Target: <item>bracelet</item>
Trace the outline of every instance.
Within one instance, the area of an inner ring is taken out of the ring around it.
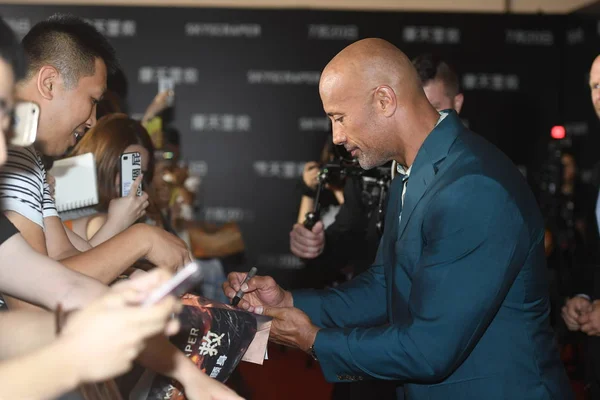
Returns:
[[[57,337],[61,332],[65,324],[68,317],[71,313],[73,311],[65,311],[63,308],[61,303],[59,303],[56,308],[55,313],[54,311],[55,321],[55,333]]]
[[[57,337],[60,333],[64,325],[65,315],[65,313],[62,307],[62,303],[59,303],[56,308],[55,313],[54,311],[55,321],[55,333]]]

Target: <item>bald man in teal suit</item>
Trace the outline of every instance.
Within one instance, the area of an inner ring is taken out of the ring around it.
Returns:
[[[454,111],[437,112],[427,101],[412,65],[405,55],[391,44],[376,38],[356,42],[339,53],[323,71],[319,88],[325,111],[332,118],[334,143],[344,145],[366,170],[394,159],[398,162],[398,174],[391,186],[383,236],[374,266],[342,287],[323,291],[284,292],[270,277],[254,277],[242,288],[246,293],[241,307],[274,317],[271,340],[305,350],[319,361],[325,377],[332,382],[375,378],[401,381],[397,397],[433,400],[568,399],[572,396],[549,323],[549,304],[543,239],[544,231],[541,213],[525,180],[510,160],[490,143],[465,128]],[[232,298],[245,275],[233,273],[224,285],[225,294]]]

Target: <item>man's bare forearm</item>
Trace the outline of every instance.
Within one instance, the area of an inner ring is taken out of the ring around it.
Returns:
[[[112,282],[136,261],[147,254],[149,244],[145,237],[143,224],[136,224],[113,238],[87,251],[65,259],[60,261],[65,265],[71,269],[79,272],[98,280],[104,284],[108,284]]]

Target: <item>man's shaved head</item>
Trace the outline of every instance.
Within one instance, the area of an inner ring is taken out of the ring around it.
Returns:
[[[592,102],[598,118],[600,118],[600,54],[594,60],[590,69],[589,82],[590,89]]]
[[[387,41],[373,38],[361,40],[350,45],[335,56],[325,68],[322,75],[320,85],[321,89],[330,89],[333,84],[350,83],[365,90],[370,90],[382,85],[390,86],[398,95],[402,94],[409,98],[417,92],[422,92],[418,76],[411,62],[402,51]],[[345,78],[346,82],[341,82],[340,78]]]
[[[364,39],[348,46],[333,58],[322,73],[319,88],[325,111],[333,120],[334,143],[343,145],[357,157],[362,167],[368,169],[384,163],[392,159],[412,163],[411,150],[408,159],[404,153],[406,147],[414,147],[410,136],[421,133],[421,127],[423,120],[429,121],[435,113],[424,94],[419,77],[411,62],[404,53],[390,43],[381,39]]]

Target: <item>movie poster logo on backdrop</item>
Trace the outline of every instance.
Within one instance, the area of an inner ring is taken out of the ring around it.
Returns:
[[[569,45],[573,45],[584,42],[585,38],[584,28],[580,27],[579,28],[568,30],[566,33],[566,40]]]
[[[535,31],[514,29],[508,29],[505,31],[506,43],[510,44],[523,45],[550,46],[554,45],[554,36],[552,32],[548,30],[539,31]]]
[[[202,211],[203,220],[209,222],[217,223],[238,222],[250,222],[254,220],[254,213],[252,210],[244,209],[236,207],[205,207]]]
[[[421,43],[444,44],[459,44],[461,40],[461,33],[459,29],[455,27],[427,26],[407,26],[403,28],[403,40],[408,43]]]
[[[331,120],[327,117],[300,117],[298,121],[298,127],[299,131],[308,131],[331,132]]]
[[[188,172],[190,176],[203,177],[207,176],[208,174],[208,165],[206,161],[200,160],[194,160],[188,162]]]
[[[593,169],[581,169],[580,168],[579,173],[580,178],[583,183],[592,184],[596,184],[592,181],[594,181],[594,176],[595,174]]]
[[[346,40],[353,41],[359,39],[359,29],[357,25],[337,25],[315,24],[309,24],[307,28],[308,32],[308,39],[333,40]]]
[[[251,70],[247,72],[247,79],[249,84],[262,84],[285,85],[318,85],[321,73],[318,71],[277,71],[255,70]]]
[[[111,38],[124,37],[132,37],[136,36],[137,26],[136,21],[132,20],[108,19],[85,19],[86,22],[93,26],[101,33],[107,37]]]
[[[264,161],[255,161],[253,165],[255,172],[259,177],[267,178],[298,179],[303,175],[304,166],[307,162],[287,161]]]
[[[257,24],[241,24],[219,23],[210,23],[206,22],[200,23],[195,23],[191,22],[185,24],[185,35],[192,37],[206,37],[249,38],[257,38],[261,37],[262,31],[261,25]]]
[[[212,132],[246,132],[251,130],[251,117],[248,115],[220,114],[193,114],[191,117],[191,129],[195,131]]]
[[[276,268],[287,269],[291,270],[302,269],[304,265],[301,260],[297,257],[291,254],[261,254],[258,256],[257,263],[258,265],[271,268]]]
[[[518,76],[514,74],[486,73],[464,73],[462,80],[462,88],[465,90],[486,90],[504,92],[509,92],[518,91],[520,87],[520,80]]]
[[[157,67],[153,66],[141,66],[138,72],[138,79],[139,83],[147,84],[150,83],[157,83],[159,79],[166,78],[172,79],[175,84],[196,84],[199,79],[199,72],[197,68],[189,67],[169,66],[171,67],[161,66]]]
[[[28,18],[2,18],[7,24],[14,32],[17,37],[21,39],[28,33],[32,26],[31,20]]]
[[[567,135],[572,136],[584,136],[588,134],[589,130],[589,124],[585,121],[574,121],[563,124]]]

